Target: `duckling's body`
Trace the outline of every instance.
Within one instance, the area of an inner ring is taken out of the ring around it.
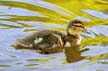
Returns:
[[[33,48],[39,50],[41,50],[41,53],[46,53],[47,54],[61,52],[63,49],[63,47],[65,43],[65,37],[66,35],[62,33],[57,31],[48,30],[44,30],[36,33],[34,33],[31,35],[17,41],[17,45],[29,48]]]
[[[42,52],[40,53],[45,53],[47,54],[61,52],[63,49],[65,47],[70,46],[68,47],[78,46],[80,45],[79,40],[80,42],[80,34],[79,36],[80,32],[82,32],[84,30],[83,23],[81,21],[77,20],[74,20],[70,21],[70,22],[67,28],[67,33],[66,35],[58,31],[49,30],[45,30],[38,32],[35,33],[29,36],[24,38],[17,41],[17,45],[21,47],[33,48],[37,50],[39,50]]]

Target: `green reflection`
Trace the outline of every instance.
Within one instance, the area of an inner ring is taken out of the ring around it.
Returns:
[[[49,59],[41,58],[39,59],[29,59],[26,61],[38,62],[49,62],[51,60]]]
[[[39,64],[26,64],[28,65],[23,65],[26,66],[37,66]]]
[[[10,67],[12,65],[4,64],[0,64],[0,67]]]

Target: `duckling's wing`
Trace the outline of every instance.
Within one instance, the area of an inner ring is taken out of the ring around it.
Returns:
[[[34,42],[35,40],[36,42],[36,38],[40,38],[42,37],[42,38],[52,33],[52,31],[48,30],[42,30],[44,31],[36,32],[35,32],[30,35],[23,38],[18,39],[16,43],[16,45],[26,47],[33,47]],[[37,40],[38,41],[40,40],[37,39]]]
[[[33,47],[33,43],[35,39],[36,35],[36,33],[33,34],[28,36],[27,36],[23,38],[17,39],[16,45],[22,46],[25,47]]]

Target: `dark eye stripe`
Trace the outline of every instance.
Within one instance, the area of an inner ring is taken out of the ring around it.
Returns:
[[[73,25],[73,26],[78,27],[83,27],[78,25]]]
[[[80,27],[84,29],[84,27],[82,26],[74,25],[72,26],[79,27]]]

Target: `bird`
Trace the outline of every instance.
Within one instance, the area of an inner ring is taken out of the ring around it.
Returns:
[[[16,43],[17,47],[20,47],[30,49],[30,48],[33,49],[31,48],[38,50],[40,54],[41,53],[44,54],[49,54],[61,52],[63,51],[64,47],[79,46],[80,44],[81,39],[80,37],[80,33],[86,30],[85,29],[83,22],[77,19],[73,19],[75,20],[72,20],[68,23],[67,30],[66,34],[63,33],[59,31],[53,30],[42,30],[38,32],[32,33],[34,34],[29,35],[26,37],[19,39],[18,39]]]
[[[85,27],[83,22],[79,20],[75,19],[76,20],[71,20],[68,25],[67,28],[67,34],[65,38],[66,38],[66,41],[65,46],[77,46],[75,45],[79,46],[81,43],[81,39],[82,39],[80,35],[81,32],[86,32],[87,30]]]

